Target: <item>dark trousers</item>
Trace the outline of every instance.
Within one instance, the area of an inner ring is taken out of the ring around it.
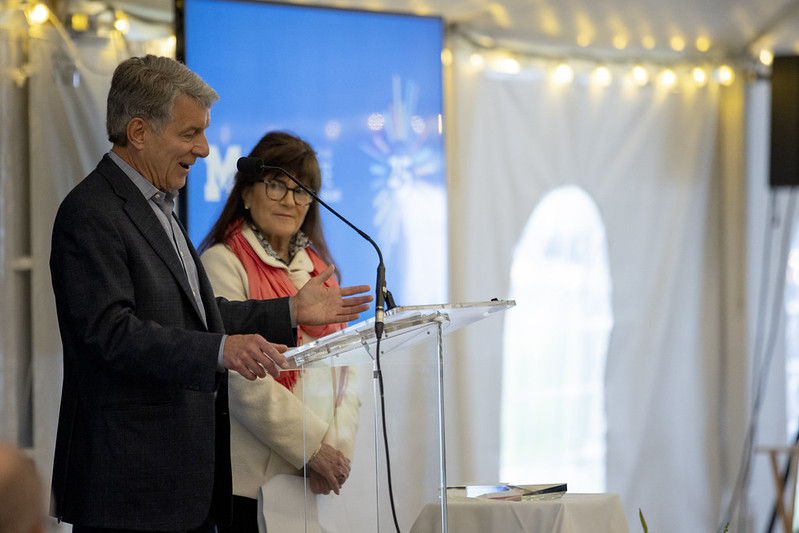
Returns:
[[[219,527],[219,533],[258,533],[258,524],[257,517],[260,512],[256,499],[249,498],[233,495],[232,519],[231,524]]]
[[[152,533],[154,532],[148,531],[121,529],[99,528],[86,526],[73,525],[72,533]],[[217,529],[212,518],[209,518],[198,528],[192,530],[176,532],[162,532],[165,533],[217,533]]]

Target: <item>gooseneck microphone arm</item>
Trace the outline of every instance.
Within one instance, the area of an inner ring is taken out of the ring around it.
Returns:
[[[355,231],[372,245],[376,251],[379,259],[377,270],[375,308],[375,332],[378,339],[382,337],[384,326],[384,313],[387,302],[390,310],[394,305],[393,299],[386,288],[385,275],[385,267],[381,250],[372,238],[349,221],[321,199],[316,192],[304,185],[286,170],[277,166],[267,165],[258,157],[240,157],[237,162],[237,167],[239,171],[246,174],[262,176],[269,170],[279,171],[312,197],[330,212]]]

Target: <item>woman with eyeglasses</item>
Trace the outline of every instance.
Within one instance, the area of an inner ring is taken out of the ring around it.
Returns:
[[[232,525],[219,531],[258,533],[258,497],[261,486],[278,474],[302,476],[306,469],[309,487],[316,494],[338,493],[349,475],[356,435],[360,403],[355,386],[353,368],[333,367],[280,372],[280,377],[249,381],[231,372],[229,378],[231,421],[231,455],[234,500]],[[318,203],[280,170],[275,169],[262,176],[237,172],[233,187],[220,216],[201,245],[202,261],[217,296],[231,300],[262,299],[290,296],[333,262],[322,231]],[[260,159],[268,166],[280,167],[314,192],[321,189],[321,174],[315,151],[304,141],[286,132],[269,132],[259,141],[249,155]],[[343,323],[321,327],[297,327],[297,344],[303,344],[345,327]],[[337,286],[337,279],[331,276],[325,284]],[[303,444],[303,416],[306,440]]]

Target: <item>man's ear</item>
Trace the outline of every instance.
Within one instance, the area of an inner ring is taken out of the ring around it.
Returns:
[[[127,135],[128,141],[135,149],[141,149],[144,145],[145,139],[149,129],[147,124],[141,117],[135,117],[129,121],[127,127]]]

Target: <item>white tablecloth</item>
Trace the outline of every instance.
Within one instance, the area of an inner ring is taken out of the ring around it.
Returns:
[[[447,530],[453,533],[630,533],[618,494],[572,494],[568,493],[557,499],[550,500],[513,502],[451,496],[447,497]],[[411,533],[441,533],[441,510],[439,504],[426,504],[411,529]]]

